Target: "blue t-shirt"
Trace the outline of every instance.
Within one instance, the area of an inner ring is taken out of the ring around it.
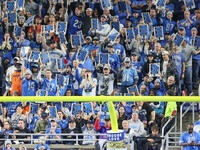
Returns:
[[[171,60],[175,62],[176,66],[176,75],[181,75],[182,71],[182,63],[185,62],[185,58],[183,54],[179,52],[180,53],[176,54],[173,52],[171,58]]]
[[[41,89],[49,91],[48,92],[48,96],[56,96],[57,89],[56,82],[53,78],[50,82],[48,79],[44,78],[43,77],[41,83],[40,81],[41,87]]]
[[[54,135],[49,135],[49,139],[53,139],[55,139],[55,140],[55,141],[50,140],[52,141],[47,141],[47,144],[54,144],[52,143],[56,144],[55,143],[59,143],[61,142],[56,142],[56,140],[55,138],[54,137]],[[61,130],[62,129],[56,128],[55,131],[56,134],[61,134],[62,133]],[[53,134],[51,133],[50,132],[50,128],[46,130],[45,134]],[[60,135],[60,137],[61,137],[61,136]]]

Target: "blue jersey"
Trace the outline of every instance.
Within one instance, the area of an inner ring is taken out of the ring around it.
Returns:
[[[56,128],[54,132],[56,133],[54,134],[62,134],[61,129],[57,128]],[[56,141],[56,140],[50,140],[52,141],[47,141],[47,144],[50,144],[61,143]],[[45,133],[46,134],[52,134],[54,133],[50,132],[50,128],[46,130]],[[54,135],[49,135],[49,139],[55,139]],[[62,136],[57,135],[60,137]]]
[[[113,54],[109,54],[109,61],[111,68],[116,70],[120,68],[120,60],[118,56],[119,55]]]
[[[163,28],[164,36],[166,32],[170,32],[168,33],[173,34],[177,28],[177,25],[175,21],[171,21],[167,19],[160,19],[160,24],[164,25],[163,26]]]
[[[113,47],[114,49],[114,53],[118,55],[121,63],[121,61],[123,60],[121,59],[126,57],[125,49],[123,45],[119,44],[115,45],[114,43]]]
[[[123,86],[130,86],[134,84],[134,81],[140,79],[138,77],[137,70],[131,67],[127,69],[125,67],[122,73],[122,81],[121,81]]]
[[[21,102],[8,102],[6,106],[7,107],[8,115],[10,117],[11,119],[11,117],[16,111],[17,107],[21,105]]]
[[[31,133],[35,131],[34,130],[36,127],[37,121],[39,120],[39,116],[34,116],[29,119],[31,119],[31,123],[29,124],[28,129],[29,129]]]
[[[36,96],[36,92],[38,89],[38,82],[34,80],[28,80],[24,77],[21,79],[22,83],[22,96]]]
[[[156,19],[156,17],[152,18],[151,17],[152,23],[153,28],[154,27],[159,25],[159,24]]]
[[[183,143],[192,143],[190,142],[199,143],[200,145],[200,135],[196,132],[194,130],[193,134],[189,134],[187,131],[185,132],[181,135],[181,137],[179,141],[179,145],[181,145]],[[184,145],[183,150],[198,150],[198,146],[185,146]]]
[[[77,16],[71,12],[72,15],[69,20],[69,24],[68,33],[69,35],[73,35],[77,33],[76,32],[81,30],[82,26],[82,17],[81,16]]]
[[[49,91],[48,92],[48,96],[56,96],[57,89],[56,82],[53,78],[50,82],[48,79],[44,78],[43,77],[40,83],[41,85],[41,89]]]
[[[132,27],[135,28],[137,28],[137,24],[138,26],[140,19],[141,21],[141,19],[140,15],[138,18],[134,18],[133,15],[130,19],[131,23],[132,23]]]
[[[181,53],[180,52],[177,54],[176,55],[173,51],[171,58],[171,60],[175,62],[176,66],[176,75],[181,75],[182,71],[182,63],[185,62],[185,56]]]
[[[140,70],[140,73],[138,73],[139,79],[138,83],[139,85],[142,81],[142,63],[138,62],[135,63],[131,62],[131,66],[137,70]]]

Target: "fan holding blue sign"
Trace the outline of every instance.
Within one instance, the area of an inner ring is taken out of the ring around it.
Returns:
[[[41,52],[40,55],[40,61],[44,67],[46,66],[49,61],[49,53],[47,52]]]
[[[72,105],[71,114],[74,118],[78,113],[82,112],[82,104],[78,104],[74,103]]]
[[[92,115],[93,111],[92,103],[90,102],[85,102],[87,103],[83,103],[83,111],[84,115]]]
[[[110,9],[112,8],[111,3],[111,1],[109,0],[100,0],[101,6],[103,10],[106,10],[107,8]]]
[[[152,25],[152,22],[149,12],[147,13],[142,13],[142,17],[144,20],[145,24]]]
[[[66,33],[67,28],[67,24],[63,22],[58,21],[56,25],[56,34],[60,34],[58,33],[62,32]]]
[[[57,116],[57,107],[53,106],[49,107],[49,110],[50,118],[56,118]]]
[[[37,112],[39,108],[39,104],[31,103],[30,104],[30,113],[35,114],[37,114]]]
[[[64,44],[68,44],[68,43],[65,36],[64,32],[60,32],[59,34],[60,42]]]
[[[142,36],[143,40],[144,38],[145,40],[148,35],[149,29],[147,24],[143,25],[138,25],[138,31],[141,38]]]
[[[57,69],[60,73],[65,67],[64,59],[62,58],[58,59],[56,59],[56,63]]]
[[[150,73],[150,77],[160,77],[160,63],[150,63],[149,65]]]
[[[102,66],[109,63],[109,54],[107,53],[100,53],[99,56],[99,62]]]
[[[16,7],[16,2],[14,1],[6,1],[5,3],[6,11],[9,12],[15,11]]]
[[[138,89],[137,85],[133,85],[135,86],[128,87],[127,90],[129,94],[134,94],[135,97],[135,93],[139,93],[138,90]]]
[[[80,47],[81,45],[81,40],[79,35],[72,35],[70,36],[71,42],[72,49],[73,48]]]
[[[159,8],[165,9],[166,1],[167,0],[158,0],[156,6],[157,10]]]
[[[117,20],[117,22],[111,21],[110,25],[112,30],[113,28],[117,30],[118,31],[120,31],[120,24]]]
[[[126,13],[127,9],[127,5],[126,1],[121,1],[117,3],[119,13]]]
[[[195,50],[199,51],[200,49],[200,36],[196,36],[194,40],[193,45],[195,49]]]
[[[126,41],[127,39],[128,43],[131,43],[134,38],[135,40],[135,36],[134,29],[132,28],[126,28]]]
[[[16,3],[16,9],[19,10],[23,10],[25,2],[23,1],[25,0],[17,0]]]
[[[40,57],[40,52],[38,51],[31,51],[31,53],[29,57],[29,62],[38,62]]]
[[[11,12],[7,14],[8,25],[11,26],[16,26],[17,20],[17,16],[16,12]]]
[[[178,46],[180,46],[182,43],[184,39],[181,35],[177,34],[176,34],[174,38],[174,44]]]
[[[117,38],[120,34],[114,27],[110,32],[107,37],[108,42],[112,44],[114,44],[114,42],[115,42]]]
[[[82,31],[78,31],[77,34],[78,36],[79,34],[81,43],[82,44],[86,43],[85,42],[85,40],[83,36]]]
[[[48,91],[40,89],[39,89],[37,93],[37,96],[48,96]]]
[[[88,52],[83,50],[79,49],[77,55],[76,60],[77,58],[82,65],[85,61],[88,55],[87,56]]]
[[[21,35],[22,28],[18,26],[15,26],[14,29],[14,34],[16,37],[20,37]]]
[[[164,37],[163,26],[158,26],[154,27],[154,36],[155,36],[157,40],[164,40]]]
[[[109,112],[108,107],[106,102],[101,105],[100,106],[100,110],[101,114],[105,115],[109,115]]]
[[[31,16],[33,17],[28,18],[24,24],[26,27],[29,26],[33,26],[34,24],[34,20],[35,16]]]
[[[63,87],[64,85],[64,83],[65,79],[63,75],[60,75],[56,74],[56,83],[59,87]]]
[[[98,30],[99,28],[99,20],[96,18],[92,18],[91,21],[91,28],[94,30]]]
[[[195,4],[194,0],[184,0],[184,3],[187,9],[187,10],[194,9],[195,8]]]

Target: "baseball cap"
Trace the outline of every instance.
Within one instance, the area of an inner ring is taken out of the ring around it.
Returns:
[[[193,31],[191,30],[196,30],[197,32],[197,28],[195,27],[194,27],[190,30]]]
[[[48,117],[47,113],[44,113],[40,116],[44,119],[46,119]]]
[[[106,18],[107,21],[107,17],[104,13],[103,15],[100,16]]]
[[[19,57],[14,57],[13,61],[14,60],[20,61]]]
[[[185,30],[185,28],[184,27],[180,27],[179,30]]]
[[[37,67],[38,68],[39,67],[38,64],[34,64],[36,63],[32,64],[32,67]]]
[[[51,39],[50,44],[56,43],[56,41],[52,40]]]
[[[166,54],[164,55],[169,55],[169,52],[168,51],[164,51],[163,50],[162,55]]]
[[[91,36],[88,36],[84,39],[89,39],[91,42],[92,40]]]
[[[133,10],[133,13],[140,13],[136,10]]]
[[[106,117],[105,120],[106,121],[110,121],[110,117]]]
[[[33,75],[30,69],[27,69],[25,75]]]
[[[105,69],[109,69],[109,68],[108,64],[104,64],[106,65],[102,68]]]
[[[114,46],[110,43],[106,46],[112,48]]]
[[[22,64],[22,63],[19,59],[16,64]]]
[[[94,40],[98,40],[100,39],[96,36],[92,39]]]
[[[119,19],[119,17],[120,16],[116,15],[112,18],[116,18]]]
[[[40,139],[40,143],[41,143],[45,144],[46,140],[45,136],[41,136]]]
[[[154,56],[154,53],[153,52],[149,52],[148,55],[149,56]]]
[[[168,11],[167,14],[167,15],[170,14],[172,15],[174,13],[172,11]]]
[[[25,21],[25,17],[24,16],[20,16],[19,19],[24,19]]]
[[[87,123],[88,124],[93,124],[92,120],[88,120]]]
[[[87,8],[86,11],[94,11],[90,8]]]
[[[124,61],[125,62],[130,62],[131,61],[129,57],[126,57]]]
[[[154,82],[154,83],[159,82],[160,84],[160,79],[156,79]]]
[[[135,55],[138,56],[138,53],[136,52],[132,52],[131,55]]]
[[[5,145],[9,144],[13,145],[12,144],[10,140],[6,140],[5,143]]]
[[[37,19],[43,20],[42,19],[40,16],[36,16],[36,20]]]

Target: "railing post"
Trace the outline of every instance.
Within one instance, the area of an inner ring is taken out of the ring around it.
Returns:
[[[168,150],[169,140],[169,133],[167,133],[166,136],[166,145],[165,150]],[[163,148],[164,148],[164,147],[163,146]]]
[[[78,135],[76,135],[76,145],[78,145]]]
[[[33,144],[33,135],[31,133],[31,144]]]
[[[195,102],[193,102],[193,107],[192,116],[193,114],[192,119],[194,125],[194,119],[195,121],[194,116],[195,118],[194,113],[194,106]]]
[[[185,103],[185,102],[181,105],[180,110],[180,132],[182,135],[182,116],[183,106]]]

